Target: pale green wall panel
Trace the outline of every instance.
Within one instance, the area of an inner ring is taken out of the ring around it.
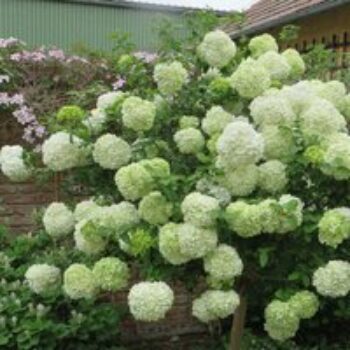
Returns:
[[[157,38],[155,27],[164,16],[171,18],[177,25],[184,22],[179,14],[161,12],[143,9],[80,4],[51,0],[0,0],[0,37],[7,37],[11,36],[19,38],[27,42],[30,46],[51,45],[68,49],[77,44],[84,43],[96,49],[109,49],[113,46],[109,38],[111,33],[117,31],[128,32],[139,49],[153,49]]]

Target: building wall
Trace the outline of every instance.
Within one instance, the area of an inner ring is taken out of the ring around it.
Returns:
[[[303,50],[312,45],[318,43],[323,43],[331,47],[342,46],[348,46],[348,42],[350,42],[350,5],[348,4],[336,8],[322,13],[289,23],[299,26],[301,28],[298,40],[292,43],[292,46],[296,46],[299,50]],[[279,33],[282,27],[272,29],[271,33],[275,35]]]
[[[87,44],[95,49],[110,50],[113,45],[110,39],[111,33],[118,31],[130,33],[132,40],[136,44],[138,49],[151,49],[155,47],[157,36],[155,27],[163,17],[168,17],[175,23],[180,25],[184,22],[179,13],[168,13],[144,9],[115,7],[109,6],[72,3],[58,0],[0,0],[0,37],[18,37],[26,42],[31,46],[52,45],[68,50],[74,45]],[[180,29],[179,34],[184,31]]]

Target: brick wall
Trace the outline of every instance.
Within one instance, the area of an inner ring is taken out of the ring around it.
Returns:
[[[184,286],[179,283],[174,283],[172,287],[175,297],[173,308],[167,314],[164,320],[157,322],[143,323],[145,322],[135,322],[131,315],[124,320],[122,324],[122,339],[125,344],[133,344],[145,341],[148,343],[160,344],[165,343],[182,344],[189,341],[198,340],[198,334],[205,334],[206,330],[206,326],[195,319],[191,314],[192,302],[192,295],[188,292]],[[128,290],[112,295],[112,301],[121,305],[127,306],[127,298]],[[174,347],[174,349],[180,349],[180,347]]]
[[[34,210],[46,205],[55,199],[54,187],[50,184],[43,186],[39,186],[32,182],[18,183],[9,182],[8,179],[0,175],[0,223],[8,225],[12,233],[25,233],[34,229],[34,225],[33,214]]]

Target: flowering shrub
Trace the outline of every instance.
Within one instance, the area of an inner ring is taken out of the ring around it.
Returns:
[[[0,226],[1,263],[0,300],[1,309],[0,324],[0,333],[1,349],[42,349],[53,350],[59,347],[81,349],[95,349],[97,344],[104,349],[116,349],[120,343],[120,333],[118,325],[124,311],[118,306],[106,300],[97,301],[82,299],[74,301],[61,293],[62,275],[61,271],[77,257],[76,249],[67,247],[63,251],[45,232],[40,232],[34,236],[22,235],[14,238],[4,232],[4,227]]]
[[[49,48],[27,49],[25,43],[15,38],[0,39],[0,109],[2,116],[2,123],[10,122],[13,117],[23,129],[23,140],[27,143],[37,145],[47,136],[51,127],[50,121],[53,115],[57,113],[60,106],[65,103],[69,105],[78,102],[82,108],[81,112],[84,117],[86,113],[83,109],[91,107],[91,98],[112,87],[113,81],[116,77],[107,59],[93,59],[67,54],[58,48]]]
[[[346,192],[350,175],[350,139],[343,110],[347,92],[342,83],[301,80],[304,69],[302,58],[294,51],[280,52],[273,38],[265,35],[252,39],[248,45],[251,56],[246,57],[224,32],[214,31],[204,36],[202,43],[186,56],[159,56],[150,66],[154,72],[142,81],[142,89],[136,84],[125,91],[102,94],[96,101],[96,114],[83,118],[79,110],[65,107],[56,116],[40,153],[25,162],[18,162],[18,154],[11,155],[3,147],[5,170],[10,157],[22,165],[13,169],[10,177],[15,179],[27,169],[29,175],[40,162],[54,172],[60,172],[69,185],[79,184],[86,188],[91,198],[81,202],[55,203],[49,206],[43,217],[44,228],[58,245],[74,246],[84,259],[74,259],[62,272],[61,293],[75,300],[100,298],[105,292],[127,288],[129,309],[136,320],[147,322],[163,320],[173,305],[176,297],[173,285],[179,279],[200,291],[193,296],[192,314],[199,320],[206,323],[226,318],[233,314],[240,320],[245,300],[259,310],[255,316],[272,339],[283,341],[296,336],[301,326],[307,326],[313,317],[335,299],[348,296],[350,292],[348,196]],[[38,290],[52,287],[51,272],[39,270],[42,275],[41,283],[29,282]],[[127,55],[117,60],[132,77],[134,57]],[[129,280],[130,267],[138,272],[138,281]],[[344,311],[338,317],[346,319],[350,315]]]

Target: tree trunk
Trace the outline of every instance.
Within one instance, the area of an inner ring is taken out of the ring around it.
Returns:
[[[240,297],[240,304],[236,310],[234,316],[231,330],[230,339],[230,343],[229,350],[240,350],[241,340],[244,330],[245,319],[247,308],[247,301],[245,296],[243,292],[241,290]]]

